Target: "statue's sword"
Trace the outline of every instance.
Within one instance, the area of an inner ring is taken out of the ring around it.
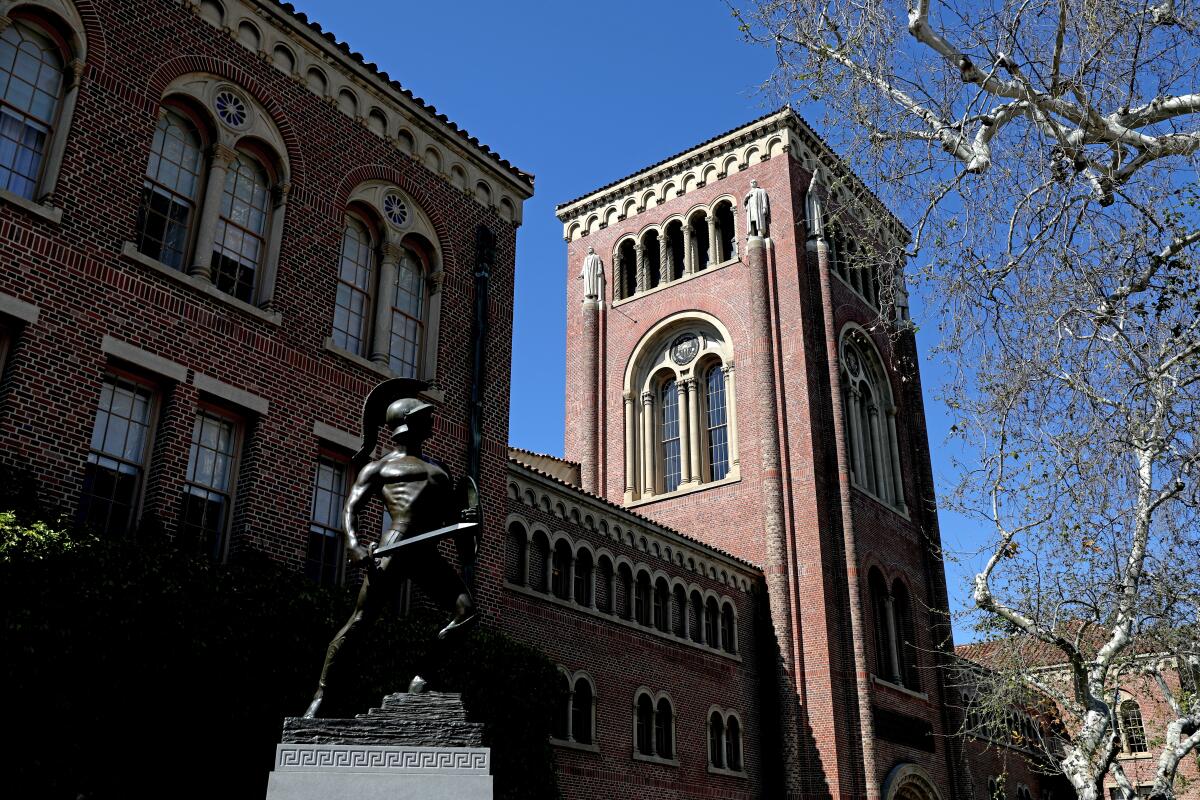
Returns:
[[[460,522],[375,548],[372,552],[372,557],[377,558],[392,555],[406,547],[424,542],[436,541],[452,535],[469,532],[474,533],[480,526],[480,522]]]

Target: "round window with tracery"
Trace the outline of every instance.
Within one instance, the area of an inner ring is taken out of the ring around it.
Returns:
[[[231,91],[222,91],[217,94],[215,101],[215,106],[219,120],[232,127],[240,127],[245,124],[248,116],[246,105],[243,100]]]
[[[405,202],[400,196],[394,193],[389,193],[384,197],[383,210],[386,218],[394,225],[399,226],[404,224],[408,217],[409,211]]]

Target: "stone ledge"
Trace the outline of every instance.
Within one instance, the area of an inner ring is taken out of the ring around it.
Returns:
[[[27,324],[35,324],[40,316],[40,308],[35,304],[24,301],[7,294],[0,293],[0,314],[4,314]]]
[[[6,189],[0,189],[0,200],[15,206],[45,221],[56,225],[61,223],[63,213],[62,209],[33,201]]]

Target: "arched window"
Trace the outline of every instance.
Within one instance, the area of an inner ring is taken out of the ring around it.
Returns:
[[[365,357],[370,355],[370,321],[372,317],[371,300],[373,286],[375,281],[377,244],[370,228],[363,219],[351,213],[347,217],[342,239],[332,337],[335,345],[351,353]]]
[[[617,297],[622,299],[632,297],[637,291],[637,262],[636,249],[634,243],[631,239],[625,239],[619,246],[614,256],[613,262],[616,274],[614,284]]]
[[[593,569],[593,560],[590,552],[585,549],[579,549],[574,562],[573,595],[575,603],[587,607],[591,607],[592,603]]]
[[[585,678],[581,676],[575,679],[571,704],[572,712],[571,737],[577,743],[591,745],[594,741],[594,693],[590,682]]]
[[[654,626],[658,631],[668,632],[670,627],[670,602],[671,596],[669,586],[665,578],[660,577],[655,584],[653,602],[653,616]]]
[[[553,739],[565,740],[569,739],[572,719],[571,704],[571,682],[569,676],[560,670],[559,677],[559,684],[560,702],[553,717],[551,735]]]
[[[137,224],[137,243],[138,251],[172,268],[183,271],[187,268],[189,245],[200,197],[201,177],[205,168],[202,150],[203,145],[199,130],[187,116],[171,108],[165,108],[157,124],[146,171]]]
[[[0,188],[25,199],[36,200],[59,116],[64,79],[64,54],[49,35],[23,19],[13,20],[0,34]]]
[[[697,591],[691,592],[691,599],[689,615],[689,619],[691,630],[691,640],[697,643],[704,643],[704,603],[701,594]]]
[[[707,460],[709,480],[716,481],[725,477],[729,469],[729,452],[726,411],[725,386],[725,370],[721,363],[717,362],[708,367],[704,375],[705,403],[705,440],[707,447]]]
[[[212,265],[213,282],[217,289],[247,303],[256,302],[263,261],[266,251],[266,239],[271,209],[271,188],[267,171],[260,162],[248,153],[238,151],[227,170],[213,244]]]
[[[529,587],[539,592],[547,592],[549,588],[548,575],[550,556],[549,540],[543,531],[536,531],[533,535],[530,553],[528,573]]]
[[[719,627],[720,613],[717,601],[713,598],[709,598],[705,603],[704,618],[705,644],[716,649],[720,646],[719,637]]]
[[[661,413],[660,428],[662,459],[663,467],[662,472],[663,492],[671,492],[678,489],[681,479],[679,408],[679,397],[677,385],[674,377],[663,381],[660,390],[660,403]]]
[[[724,262],[733,258],[736,235],[734,227],[735,221],[732,204],[728,199],[718,203],[715,209],[716,229],[717,234],[716,247],[717,252],[716,257],[717,262]]]
[[[727,722],[725,744],[726,764],[729,769],[736,771],[742,771],[742,744],[740,726],[737,717],[731,715]]]
[[[868,590],[870,595],[875,636],[876,660],[876,675],[886,681],[916,691],[920,690],[918,661],[914,626],[909,595],[906,585],[897,578],[889,589],[878,569],[872,567],[868,576]]]
[[[396,269],[396,281],[391,296],[391,341],[389,351],[389,367],[393,373],[401,377],[416,377],[420,374],[421,360],[424,342],[424,323],[426,299],[425,272],[425,259],[413,247],[404,247]]]
[[[1017,793],[1017,800],[1032,800],[1032,796],[1030,790],[1026,785],[1023,784],[1018,786]]]
[[[682,278],[686,270],[686,253],[683,222],[679,220],[674,220],[666,226],[666,237],[668,260],[667,272],[669,281],[674,281]]]
[[[1121,702],[1119,709],[1119,725],[1123,751],[1127,753],[1140,753],[1147,752],[1147,744],[1142,717],[1138,703],[1130,698]]]
[[[506,579],[511,583],[518,585],[525,585],[527,580],[528,544],[526,529],[519,522],[513,522],[508,528],[506,540],[505,557],[505,571]]]
[[[690,258],[688,272],[698,272],[707,268],[712,262],[710,244],[710,226],[706,211],[698,210],[689,218],[687,232],[690,242]]]
[[[658,287],[663,280],[664,271],[662,266],[659,233],[654,230],[649,230],[645,235],[642,242],[646,276],[645,275],[646,289]]]
[[[739,478],[737,447],[734,378],[732,355],[727,335],[712,318],[680,315],[681,319],[668,319],[656,326],[634,350],[627,369],[623,395],[625,399],[625,498],[630,502],[692,489],[705,483]]]
[[[633,589],[633,577],[631,568],[628,564],[622,563],[618,566],[617,575],[616,609],[619,617],[625,619],[631,619],[634,614]]]
[[[654,722],[654,739],[655,753],[659,758],[674,759],[674,728],[673,711],[669,700],[664,697],[659,700],[657,705]]]
[[[1004,800],[1005,796],[1004,788],[1002,782],[995,777],[988,778],[988,796],[989,800]]]
[[[551,572],[551,590],[553,595],[558,598],[564,600],[570,599],[571,580],[572,552],[570,544],[565,540],[561,539],[554,545]]]
[[[637,752],[643,755],[654,756],[654,705],[649,695],[643,693],[638,696],[636,703],[636,744]]]
[[[847,446],[854,485],[901,511],[905,510],[895,425],[895,409],[886,372],[874,348],[858,330],[851,330],[843,336],[841,350],[842,395]]]
[[[614,610],[614,574],[611,558],[602,555],[599,560],[597,568],[597,577],[595,591],[595,600],[597,609],[602,612],[611,614]]]
[[[714,710],[710,715],[709,720],[709,760],[710,766],[720,769],[725,767],[725,729],[724,720],[720,712]]]
[[[672,612],[672,629],[674,634],[681,638],[686,638],[687,634],[687,622],[688,616],[686,591],[683,586],[677,585],[674,589],[673,595]]]
[[[651,625],[651,609],[652,593],[649,575],[645,572],[638,572],[635,590],[635,619],[639,624],[647,626]]]
[[[721,608],[721,646],[727,652],[732,653],[736,653],[737,649],[736,642],[736,633],[735,616],[732,605],[726,601]]]

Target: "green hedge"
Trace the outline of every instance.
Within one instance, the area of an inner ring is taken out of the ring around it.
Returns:
[[[95,800],[148,796],[262,799],[284,716],[300,714],[312,694],[326,643],[352,607],[352,589],[325,590],[258,557],[223,566],[179,552],[157,539],[110,541],[74,534],[9,513],[0,514],[0,671],[6,696],[0,710],[10,742],[4,749],[6,795]],[[440,620],[418,615],[382,619],[346,665],[345,691],[323,711],[350,715],[377,704],[384,694],[403,688],[417,669],[428,675],[431,689],[462,691],[470,717],[485,723],[485,743],[491,746],[498,798],[554,798],[558,796],[548,735],[558,688],[554,665],[537,652],[495,632],[478,628],[449,650],[428,643]]]

